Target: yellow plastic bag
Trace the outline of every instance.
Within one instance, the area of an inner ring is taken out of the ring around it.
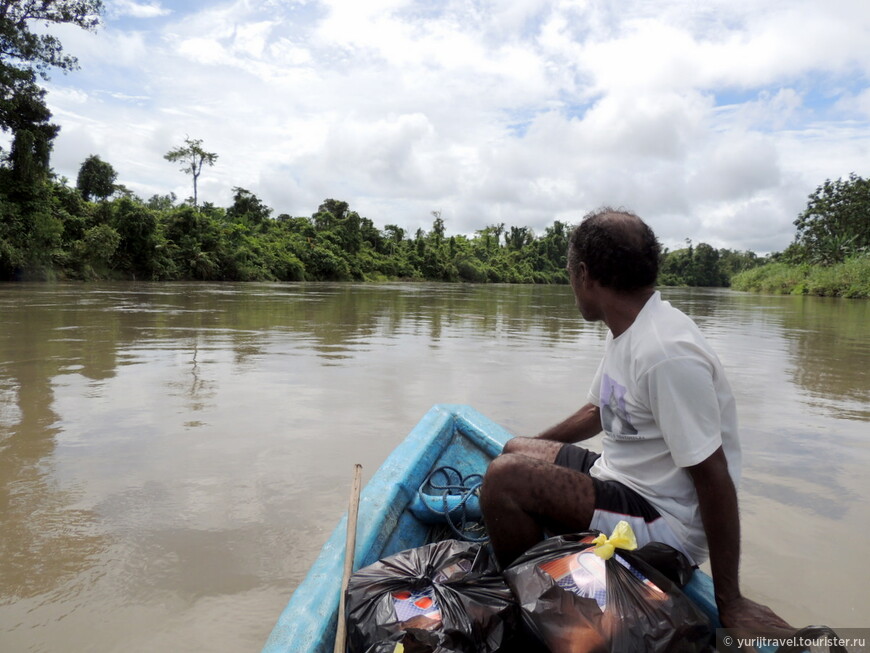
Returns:
[[[608,560],[613,556],[616,548],[627,550],[633,550],[637,549],[637,543],[635,535],[631,527],[625,520],[618,522],[609,538],[602,533],[593,540],[595,547],[594,551],[601,559]]]

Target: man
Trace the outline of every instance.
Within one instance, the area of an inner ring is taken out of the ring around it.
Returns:
[[[740,532],[736,488],[740,472],[740,454],[734,398],[719,361],[692,320],[666,302],[654,288],[661,249],[650,227],[630,212],[603,209],[586,217],[570,236],[568,270],[577,306],[586,321],[603,321],[609,328],[604,355],[589,393],[589,402],[572,416],[533,438],[514,438],[488,468],[481,494],[482,509],[495,554],[505,566],[549,533],[579,532],[593,528],[609,534],[618,520],[629,520],[641,546],[650,541],[662,541],[682,551],[697,565],[709,556],[722,625],[735,628],[790,628],[774,612],[740,595],[738,578]],[[603,454],[599,456],[574,444],[603,432]]]

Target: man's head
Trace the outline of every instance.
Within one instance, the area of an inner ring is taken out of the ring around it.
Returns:
[[[630,212],[606,207],[586,215],[570,236],[568,252],[568,272],[573,281],[583,272],[604,287],[620,293],[629,293],[653,287],[657,278],[660,253],[660,245],[653,232],[639,217]]]

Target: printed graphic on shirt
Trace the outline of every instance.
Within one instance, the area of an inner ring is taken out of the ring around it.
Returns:
[[[636,436],[638,432],[632,424],[625,406],[625,400],[626,388],[604,374],[602,378],[600,393],[602,427],[616,438],[633,439],[631,436]]]

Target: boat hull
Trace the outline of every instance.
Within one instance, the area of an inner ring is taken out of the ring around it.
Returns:
[[[407,437],[391,454],[363,489],[360,500],[354,569],[364,567],[386,556],[424,544],[431,527],[415,517],[409,508],[416,498],[419,488],[432,469],[446,465],[457,468],[463,475],[483,472],[489,461],[501,452],[504,443],[513,436],[502,427],[469,407],[456,405],[437,405],[428,412]],[[333,651],[345,550],[347,514],[340,521],[304,580],[295,591],[264,646],[263,653],[327,653]]]
[[[354,569],[367,566],[386,556],[427,543],[431,526],[416,516],[411,508],[418,496],[418,490],[432,470],[444,466],[454,467],[464,476],[483,473],[491,460],[501,452],[504,445],[513,435],[469,406],[440,404],[433,407],[386,460],[363,489],[360,500]],[[347,517],[346,513],[341,519],[304,580],[295,591],[268,638],[262,653],[328,653],[333,652],[346,541]],[[685,591],[718,625],[711,578],[697,570]]]

